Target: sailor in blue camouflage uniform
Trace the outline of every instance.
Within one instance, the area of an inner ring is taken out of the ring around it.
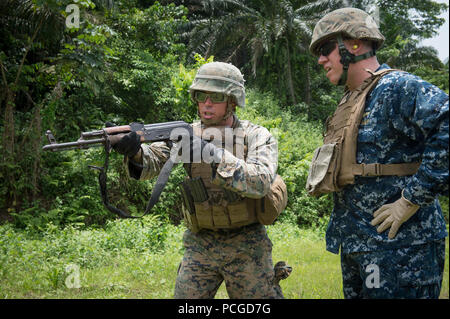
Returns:
[[[355,176],[354,184],[347,185],[340,191],[334,192],[334,206],[326,233],[326,246],[328,251],[338,254],[341,249],[341,261],[344,298],[439,298],[444,267],[446,226],[438,199],[439,194],[448,196],[449,172],[449,140],[448,95],[437,87],[409,73],[396,70],[383,76],[366,98],[363,116],[357,135],[356,163],[421,163],[414,175],[400,176]],[[382,45],[384,39],[372,18],[362,10],[351,8],[343,8],[332,12],[323,17],[315,27],[310,49],[327,72],[327,78],[335,85],[346,85],[346,92],[354,90],[371,74],[366,70],[377,71],[390,68],[385,64],[379,65],[374,52]]]

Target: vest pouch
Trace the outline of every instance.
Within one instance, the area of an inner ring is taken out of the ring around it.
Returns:
[[[227,208],[229,214],[230,220],[232,225],[236,225],[244,223],[249,221],[249,211],[247,205],[247,201],[245,200],[239,200],[239,201],[228,203]]]
[[[220,205],[213,205],[212,208],[212,214],[214,225],[215,227],[220,228],[229,228],[230,226],[230,219],[228,215],[225,207]]]
[[[193,232],[196,233],[200,230],[199,229],[198,222],[195,214],[191,214],[189,210],[184,206],[184,203],[182,203],[181,208],[182,216],[187,228]]]
[[[192,195],[192,191],[190,185],[190,179],[186,179],[181,183],[180,188],[182,199],[180,209],[181,215],[188,229],[195,233],[199,231],[199,227],[195,213],[195,209],[194,202]]]
[[[273,224],[276,219],[287,206],[287,201],[288,197],[287,192],[287,188],[281,176],[277,175],[276,176],[267,195],[263,198],[258,201],[259,206],[257,209],[257,218],[260,223],[264,225],[269,225]]]
[[[307,179],[306,188],[310,196],[319,196],[323,194],[338,191],[340,190],[337,184],[337,177],[339,173],[339,164],[342,143],[331,143],[329,144],[325,144],[315,150]]]
[[[195,213],[198,225],[201,228],[206,228],[210,229],[214,228],[212,211],[212,207],[209,203],[207,199],[206,201],[197,203],[194,202],[195,208]]]

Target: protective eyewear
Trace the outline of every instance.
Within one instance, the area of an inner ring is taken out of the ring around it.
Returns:
[[[197,102],[206,102],[207,98],[209,97],[212,103],[219,103],[226,102],[227,100],[227,95],[226,95],[222,93],[215,92],[211,93],[207,93],[200,91],[196,91],[194,94],[194,100]]]
[[[329,55],[336,47],[337,42],[335,41],[329,41],[325,43],[318,49],[319,55],[320,56],[325,56],[325,57]]]

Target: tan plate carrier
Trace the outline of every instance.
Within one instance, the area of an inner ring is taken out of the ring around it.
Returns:
[[[228,202],[225,198],[223,189],[219,186],[215,185],[211,182],[212,170],[211,164],[203,163],[194,163],[184,166],[190,176],[185,179],[200,177],[203,181],[205,187],[208,194],[208,199],[202,202],[197,202],[189,203],[183,202],[182,209],[182,214],[188,228],[192,231],[196,232],[203,228],[212,230],[237,228],[258,222],[265,225],[271,225],[287,205],[287,188],[282,178],[277,174],[271,185],[271,189],[265,197],[258,199],[247,198],[239,196],[239,200],[232,202]],[[202,133],[199,126],[194,124],[194,134],[201,136]],[[234,136],[233,154],[236,154],[236,137]],[[247,146],[248,145],[244,144],[244,160],[247,155]],[[241,138],[246,143],[247,139],[243,136],[237,136],[237,139]],[[243,129],[233,131],[236,133],[243,133]],[[195,208],[193,212],[186,208],[190,206]]]
[[[399,70],[391,69],[384,69],[377,72],[367,71],[373,75],[363,82],[361,86],[355,90],[346,92],[332,117],[327,120],[326,126],[327,130],[324,139],[323,145],[315,150],[310,168],[306,186],[308,193],[312,196],[319,196],[327,193],[339,191],[346,185],[354,183],[355,176],[380,176],[395,175],[399,176],[412,175],[417,172],[421,162],[388,164],[372,163],[367,164],[365,163],[360,164],[356,163],[356,154],[358,131],[364,112],[366,97],[372,89],[384,75],[390,72]]]

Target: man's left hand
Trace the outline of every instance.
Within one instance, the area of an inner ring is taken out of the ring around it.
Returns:
[[[416,213],[420,206],[412,203],[406,199],[402,195],[400,199],[390,204],[384,205],[373,213],[374,218],[371,222],[371,226],[375,226],[381,223],[381,225],[377,228],[377,232],[380,233],[384,231],[390,227],[388,235],[389,240],[395,237],[400,226]]]

